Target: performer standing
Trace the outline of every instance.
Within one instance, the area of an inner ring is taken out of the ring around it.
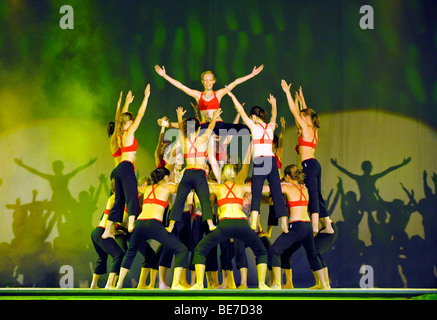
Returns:
[[[200,116],[201,120],[201,128],[205,129],[212,120],[214,112],[219,109],[221,100],[226,93],[226,89],[224,88],[214,91],[213,86],[217,80],[211,71],[206,71],[201,74],[201,81],[204,88],[203,92],[189,88],[178,81],[172,78],[167,74],[164,65],[162,68],[157,65],[155,67],[156,72],[166,80],[176,87],[195,99],[198,105],[198,109],[202,112]],[[231,90],[240,84],[259,74],[263,69],[263,64],[259,67],[254,67],[251,73],[243,77],[236,79],[227,86]],[[219,135],[219,129],[234,129],[239,130],[246,127],[241,124],[233,124],[223,123],[222,117],[218,117],[216,125],[214,127],[214,134]]]
[[[114,222],[121,222],[123,217],[123,211],[126,203],[129,216],[128,232],[132,232],[135,220],[138,215],[138,201],[137,182],[134,165],[136,158],[136,153],[138,142],[135,137],[135,132],[140,124],[145,112],[150,94],[150,85],[146,86],[144,99],[139,109],[136,119],[131,112],[122,113],[120,117],[120,122],[117,127],[119,139],[118,140],[119,146],[122,152],[120,162],[116,168],[114,173],[115,185],[115,192],[116,196],[114,205],[109,214],[108,221],[105,231],[102,236],[103,239],[110,237],[114,238],[113,225]]]
[[[318,139],[319,118],[313,109],[306,107],[301,88],[299,93],[299,97],[302,101],[305,107],[301,110],[294,102],[290,92],[291,84],[287,84],[286,80],[282,80],[281,83],[282,88],[286,95],[290,110],[294,117],[300,133],[298,140],[298,145],[297,150],[301,158],[303,170],[305,174],[305,184],[309,192],[309,210],[312,217],[312,221],[314,236],[320,231],[318,225],[319,217],[327,220],[325,224],[327,233],[334,233],[329,218],[321,191],[321,165],[315,157],[315,151]]]
[[[186,161],[186,165],[184,173],[179,185],[175,201],[169,215],[169,225],[167,229],[171,233],[176,221],[182,221],[182,215],[186,200],[191,190],[194,190],[198,197],[202,208],[202,221],[207,221],[211,231],[215,228],[212,220],[213,216],[209,197],[210,196],[207,179],[204,169],[207,154],[208,142],[217,119],[223,110],[217,109],[214,113],[208,128],[204,133],[200,135],[200,127],[198,121],[194,118],[183,120],[183,116],[185,112],[181,106],[177,110],[179,128],[182,128],[180,137],[183,148]]]
[[[258,225],[263,185],[266,179],[270,185],[275,213],[277,218],[286,217],[287,213],[285,202],[282,195],[280,178],[276,160],[272,149],[273,139],[273,133],[276,126],[277,107],[276,106],[276,98],[271,95],[267,100],[271,104],[272,108],[270,122],[267,123],[267,112],[263,109],[257,106],[253,107],[250,112],[251,116],[250,119],[234,94],[228,89],[228,94],[232,99],[237,111],[250,129],[252,134],[253,154],[254,167],[253,168],[251,189],[252,193],[251,214],[251,228],[256,231]],[[286,223],[281,226],[283,230],[287,230]]]
[[[119,100],[118,100],[115,118],[115,122],[109,122],[107,126],[107,133],[110,138],[110,147],[111,153],[114,159],[116,168],[120,162],[122,153],[119,145],[117,140],[118,134],[116,129],[119,123],[121,114],[127,112],[130,104],[134,98],[131,91],[129,91],[126,97],[125,104],[121,110],[122,92],[120,92]],[[114,170],[111,174],[111,178],[112,180]]]

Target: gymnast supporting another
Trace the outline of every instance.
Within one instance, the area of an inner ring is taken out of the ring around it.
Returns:
[[[148,195],[144,198],[142,211],[136,222],[129,244],[129,246],[122,263],[120,271],[120,275],[117,284],[117,290],[122,288],[124,279],[133,262],[138,250],[143,243],[149,239],[154,239],[175,253],[175,258],[173,282],[171,288],[174,289],[185,289],[180,283],[182,269],[187,267],[188,249],[183,243],[179,241],[175,235],[168,232],[162,223],[164,212],[168,204],[168,199],[169,195],[177,192],[177,185],[173,183],[168,182],[170,172],[165,168],[156,168],[151,175],[154,183],[145,189],[144,195]]]
[[[320,289],[330,289],[329,281],[323,271],[323,267],[319,259],[315,247],[312,226],[308,213],[308,205],[309,193],[303,182],[305,174],[295,165],[290,165],[284,173],[288,182],[282,184],[282,192],[286,195],[289,206],[289,225],[288,230],[284,231],[275,241],[268,251],[269,265],[272,266],[275,281],[271,287],[273,289],[281,289],[281,258],[287,250],[293,250],[293,246],[300,244],[304,247],[310,267],[312,270],[318,283],[320,283]]]
[[[235,165],[230,164],[226,164],[223,169],[222,176],[223,184],[210,184],[211,192],[217,196],[217,203],[219,207],[219,222],[217,228],[212,232],[205,236],[195,248],[193,261],[196,271],[196,283],[191,289],[204,289],[205,260],[207,255],[211,249],[221,242],[232,238],[236,238],[245,242],[253,251],[256,257],[256,261],[258,274],[258,289],[270,289],[265,283],[267,264],[267,252],[263,244],[258,236],[250,227],[247,221],[246,214],[242,211],[243,199],[244,194],[250,192],[252,186],[248,185],[235,184],[234,180],[237,174],[235,169]]]
[[[91,237],[95,250],[99,256],[95,266],[90,289],[98,289],[97,283],[101,275],[107,273],[107,264],[108,254],[112,257],[113,261],[111,265],[111,269],[107,281],[105,288],[107,289],[115,287],[115,283],[116,277],[119,273],[122,260],[124,256],[124,251],[113,238],[101,239],[106,226],[109,213],[115,201],[115,194],[113,193],[108,199],[105,208],[105,210],[97,227],[92,232]],[[111,190],[114,191],[114,179],[111,182]]]

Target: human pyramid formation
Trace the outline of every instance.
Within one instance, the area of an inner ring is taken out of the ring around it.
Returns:
[[[120,289],[139,250],[144,257],[138,288],[154,288],[159,265],[159,289],[170,289],[165,282],[165,271],[170,268],[174,254],[174,271],[171,289],[204,289],[205,271],[208,288],[235,288],[231,260],[235,256],[236,265],[241,274],[240,288],[247,288],[247,258],[244,249],[249,246],[255,255],[259,289],[293,288],[290,257],[300,246],[304,247],[310,267],[314,274],[316,283],[313,289],[330,289],[327,265],[321,254],[331,246],[337,235],[337,229],[327,214],[321,191],[321,168],[314,156],[318,138],[319,119],[313,109],[307,108],[301,87],[292,99],[290,85],[283,79],[281,84],[297,126],[299,136],[296,150],[301,158],[301,167],[293,164],[284,168],[284,173],[280,173],[283,148],[282,140],[286,122],[281,118],[282,133],[278,140],[275,134],[277,113],[276,98],[270,94],[267,100],[271,106],[270,120],[262,107],[254,106],[248,115],[231,90],[238,85],[260,73],[264,66],[255,67],[251,73],[234,81],[218,91],[212,91],[216,79],[211,71],[202,72],[201,81],[205,89],[201,92],[187,87],[167,74],[164,67],[155,66],[156,73],[196,100],[196,117],[184,119],[185,111],[181,106],[177,110],[177,123],[171,123],[167,117],[158,120],[161,131],[155,158],[157,167],[148,178],[137,179],[135,173],[136,152],[138,144],[135,134],[145,113],[150,93],[150,84],[146,87],[143,101],[136,117],[127,110],[134,97],[129,90],[124,105],[121,109],[122,92],[118,101],[115,122],[109,132],[111,150],[116,166],[111,175],[113,193],[108,200],[100,222],[92,233],[92,240],[98,256],[91,287],[96,289],[99,276],[106,273],[108,254],[113,259],[106,287]],[[233,155],[227,156],[226,147],[235,134],[250,138],[241,167]],[[221,117],[220,100],[226,95],[230,95],[238,115],[233,123],[224,123]],[[269,224],[266,233],[262,230],[259,220],[261,203],[270,204]],[[165,128],[175,128],[178,137],[172,145],[164,142]],[[218,284],[218,267],[217,248],[220,244],[223,285]],[[282,232],[272,244],[269,239],[274,225],[278,225],[278,219]],[[162,244],[155,252],[148,242],[151,238]],[[187,283],[187,272],[193,270],[191,276],[194,286]],[[286,283],[282,286],[282,270],[286,271]],[[248,178],[249,164],[253,162],[252,174]],[[266,284],[267,269],[270,275],[270,285]],[[146,286],[146,279],[150,272],[150,284]],[[245,124],[237,124],[240,116]],[[217,204],[217,213],[212,213]]]

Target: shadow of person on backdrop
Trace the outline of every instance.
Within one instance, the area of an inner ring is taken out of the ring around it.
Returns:
[[[416,202],[414,194],[414,190],[409,191],[402,185],[403,189],[409,197],[413,212],[416,211],[421,215],[424,232],[424,238],[418,235],[413,236],[403,248],[401,264],[404,273],[407,280],[407,286],[411,288],[429,287],[433,288],[437,287],[437,256],[435,246],[437,239],[437,174],[434,172],[431,178],[434,184],[434,192],[428,184],[427,180],[428,176],[427,171],[423,171],[423,178],[424,198]],[[424,275],[434,275],[434,283],[430,282],[428,276]]]
[[[340,202],[340,207],[344,221],[335,221],[338,231],[337,239],[330,251],[327,252],[326,259],[331,266],[332,264],[330,276],[333,287],[354,287],[359,281],[359,275],[357,271],[363,263],[365,248],[364,242],[359,239],[358,230],[358,226],[362,220],[363,214],[358,208],[357,196],[354,192],[350,191],[345,194],[343,187],[343,182],[340,177],[337,184],[337,192]],[[334,208],[330,208],[332,211]]]
[[[76,200],[72,196],[68,188],[69,181],[81,171],[92,165],[96,160],[96,158],[91,159],[87,164],[80,166],[65,175],[63,172],[64,168],[64,164],[62,161],[58,160],[53,161],[52,166],[54,174],[44,173],[27,165],[20,159],[14,157],[14,162],[31,173],[36,175],[48,181],[50,185],[52,192],[51,202],[55,211],[62,214],[61,218],[64,219],[71,209],[76,204]]]
[[[433,174],[434,191],[428,186],[426,170],[424,174],[424,188],[425,198],[417,202],[414,198],[414,190],[409,191],[400,183],[409,200],[408,204],[401,199],[386,201],[381,197],[375,185],[376,180],[388,173],[410,162],[411,158],[407,158],[400,164],[375,175],[370,175],[372,166],[370,162],[364,161],[362,167],[365,172],[363,176],[354,175],[338,165],[336,160],[331,160],[334,166],[358,182],[361,200],[357,201],[357,196],[353,191],[344,192],[341,178],[337,186],[341,199],[341,212],[344,220],[336,222],[339,232],[339,236],[330,254],[328,263],[334,265],[336,272],[332,274],[333,285],[339,287],[356,287],[359,282],[359,267],[364,264],[371,265],[374,269],[374,286],[379,287],[433,287],[437,284],[436,265],[436,256],[434,247],[437,223],[435,217],[437,205],[437,174]],[[411,216],[416,211],[422,214],[425,239],[418,235],[409,237],[407,229]],[[359,226],[366,211],[370,235],[370,245],[366,247],[365,243],[359,239]],[[376,214],[371,213],[376,210]]]
[[[354,174],[339,165],[336,159],[331,159],[331,163],[339,170],[355,181],[357,183],[360,194],[360,198],[358,201],[359,211],[366,212],[370,213],[374,211],[378,210],[378,200],[375,195],[376,189],[376,181],[391,172],[398,169],[407,164],[411,161],[411,157],[405,159],[399,164],[391,167],[379,173],[375,174],[371,174],[373,167],[371,161],[363,161],[361,167],[363,171],[363,175]]]
[[[49,181],[52,192],[50,201],[46,200],[42,202],[35,201],[38,191],[34,190],[34,199],[31,203],[23,205],[18,198],[16,205],[7,205],[7,208],[14,210],[12,227],[15,237],[11,243],[12,248],[19,248],[16,255],[18,268],[14,274],[21,274],[23,286],[58,286],[59,270],[60,265],[70,265],[74,267],[75,273],[75,287],[80,286],[80,282],[89,280],[89,263],[93,258],[89,239],[89,235],[92,229],[92,220],[93,214],[97,209],[97,202],[102,188],[108,189],[105,176],[101,175],[99,178],[100,182],[97,191],[93,185],[87,190],[80,191],[77,200],[72,196],[68,186],[70,180],[78,173],[95,163],[96,158],[66,174],[63,173],[64,165],[62,161],[57,160],[52,163],[54,174],[43,173],[23,163],[21,159],[14,158],[14,162],[33,174]],[[53,245],[49,242],[45,242],[56,223],[58,235],[53,241]],[[48,210],[53,215],[46,229],[47,214],[41,215],[42,210]],[[37,259],[51,260],[50,266],[38,266]],[[47,279],[51,273],[50,270],[54,270],[56,277]],[[33,220],[39,215],[38,222]]]
[[[99,183],[97,189],[91,184],[88,190],[79,191],[78,199],[71,209],[71,214],[67,216],[65,220],[58,220],[57,224],[58,230],[58,236],[53,241],[54,246],[58,260],[75,267],[75,281],[79,286],[81,282],[89,281],[89,263],[94,260],[94,250],[89,236],[93,229],[93,214],[98,209],[97,204],[99,198],[102,190],[107,188],[107,178],[103,173],[98,177]]]
[[[12,229],[14,236],[10,244],[11,252],[9,264],[14,266],[14,271],[16,283],[20,283],[26,287],[45,286],[56,283],[57,270],[53,263],[54,259],[52,243],[46,241],[54,227],[57,217],[50,202],[46,200],[40,201],[36,200],[38,194],[38,190],[33,190],[33,197],[32,202],[23,205],[18,197],[15,204],[7,204],[6,208],[13,210],[13,218]],[[21,279],[17,278],[21,275]]]

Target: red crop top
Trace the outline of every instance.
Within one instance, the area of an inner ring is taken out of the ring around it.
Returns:
[[[120,137],[120,141],[121,147],[120,145],[121,153],[137,151],[138,143],[137,139],[135,137],[132,145],[128,146],[123,146],[123,142],[122,138],[125,131],[126,131],[125,129]]]
[[[147,197],[148,198],[144,198],[143,203],[144,204],[156,204],[161,206],[165,208],[167,208],[168,204],[168,201],[161,200],[156,198],[155,191],[155,185],[152,185],[152,190]],[[150,198],[150,197],[153,193],[153,198]]]
[[[290,208],[293,207],[304,206],[308,206],[308,200],[305,196],[303,192],[303,185],[300,185],[298,186],[294,184],[290,184],[297,188],[300,192],[300,199],[296,201],[287,201]]]
[[[189,147],[188,153],[185,153],[184,155],[185,159],[189,159],[201,157],[206,157],[207,155],[207,151],[199,152],[198,153],[196,146],[195,148],[195,144],[196,142],[198,137],[196,136],[193,143],[188,137],[187,140],[190,146]]]
[[[298,141],[298,145],[296,147],[296,151],[299,155],[299,147],[302,146],[310,147],[314,149],[315,149],[317,145],[317,141],[316,128],[314,128],[314,136],[312,140],[313,141],[307,141],[303,140],[302,135],[303,134],[299,135]]]
[[[220,108],[220,103],[217,97],[215,91],[213,91],[214,97],[214,98],[209,101],[207,101],[204,99],[203,98],[203,91],[201,94],[198,105],[200,111],[211,110],[215,110]]]
[[[121,148],[118,148],[117,151],[112,154],[113,158],[117,158],[117,157],[121,156],[122,152]]]
[[[243,206],[243,200],[242,198],[238,198],[232,190],[234,188],[235,184],[234,182],[230,188],[227,184],[223,184],[227,187],[228,191],[226,197],[219,200],[217,200],[217,203],[219,207],[220,207],[226,204],[238,204],[242,206]],[[229,196],[232,192],[233,197],[231,198],[229,198]]]
[[[268,124],[265,124],[265,128],[260,122],[259,124],[263,130],[263,134],[261,138],[262,139],[254,139],[252,140],[253,144],[273,144],[273,140],[270,137],[267,131],[268,127]]]

